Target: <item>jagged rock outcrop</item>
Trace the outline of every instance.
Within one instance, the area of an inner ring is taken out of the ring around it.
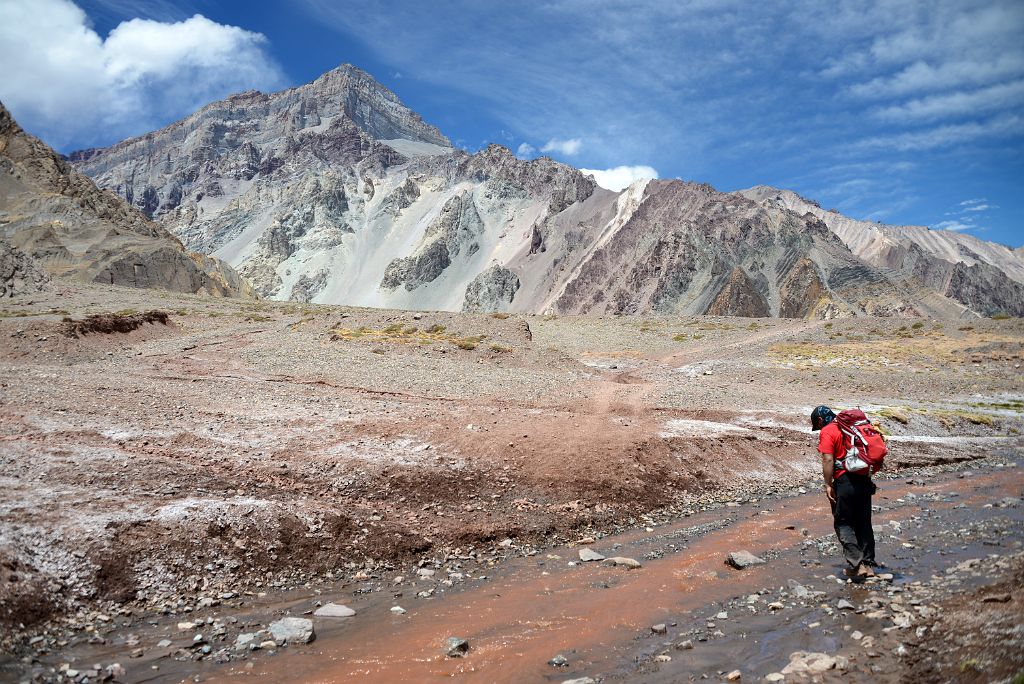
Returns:
[[[826,288],[819,275],[813,261],[806,257],[801,259],[790,268],[780,285],[779,294],[779,316],[783,318],[805,318],[814,311],[825,296]]]
[[[46,290],[51,287],[51,280],[49,275],[28,255],[0,239],[0,299],[23,294],[29,294]]]
[[[758,186],[737,194],[756,200],[769,203],[799,212],[813,214],[825,222],[856,255],[869,264],[898,278],[911,278],[926,289],[920,292],[921,299],[931,299],[937,293],[958,302],[976,313],[987,315],[1002,313],[1018,316],[1024,307],[1021,287],[1024,283],[1024,256],[1021,251],[954,231],[933,230],[918,226],[896,226],[853,219],[827,209],[790,191],[764,186]]]
[[[472,282],[467,286],[462,310],[466,312],[499,312],[508,310],[520,286],[520,280],[514,272],[497,264],[493,264],[474,278]]]
[[[769,304],[764,296],[755,286],[741,266],[735,266],[732,270],[727,281],[709,307],[706,313],[710,315],[723,316],[766,317],[770,316]]]
[[[758,196],[751,199],[682,181],[639,181],[618,194],[598,187],[591,176],[547,158],[524,160],[497,144],[470,155],[457,149],[364,72],[346,65],[304,86],[272,94],[244,93],[213,104],[162,130],[103,149],[73,155],[80,168],[162,222],[189,246],[234,264],[265,297],[390,308],[581,313],[639,313],[649,311],[757,316],[961,315],[966,309],[932,287],[948,287],[953,274],[924,259],[918,262],[928,280],[866,261],[853,254],[818,212]]]
[[[0,106],[0,238],[29,255],[50,274],[95,282],[226,296],[251,296],[251,289],[230,266],[214,258],[189,252],[164,228],[150,221],[114,194],[100,189],[87,177],[76,170],[38,139],[22,131],[6,109]]]

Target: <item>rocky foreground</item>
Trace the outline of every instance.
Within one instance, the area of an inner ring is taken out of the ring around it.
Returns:
[[[0,608],[6,676],[48,679],[111,675],[130,682],[150,677],[225,676],[235,666],[249,673],[316,672],[339,663],[396,680],[384,663],[491,674],[495,663],[533,678],[729,675],[735,652],[701,648],[730,636],[736,610],[771,618],[791,578],[809,591],[837,591],[828,522],[813,488],[817,462],[805,417],[813,404],[860,405],[877,417],[894,442],[892,469],[904,494],[883,505],[880,522],[967,529],[921,544],[892,529],[907,560],[893,555],[894,584],[879,584],[880,596],[913,595],[919,562],[945,576],[946,560],[980,558],[979,569],[1011,570],[1020,537],[1015,504],[983,508],[1019,496],[1020,372],[1024,326],[1016,320],[894,322],[882,319],[818,322],[696,317],[590,318],[389,311],[229,300],[59,283],[51,290],[8,300],[0,314],[2,381],[0,497]],[[399,628],[411,630],[391,658],[357,651]],[[271,627],[284,616],[311,621],[307,647]],[[964,466],[978,472],[977,493],[940,488],[974,481],[930,474]],[[591,620],[596,595],[627,581],[640,591],[605,600],[602,620]],[[749,551],[768,563],[739,572],[724,566],[731,551]],[[492,592],[509,597],[487,613],[494,624],[469,618]],[[442,651],[449,636],[467,640],[465,658],[448,659]],[[314,616],[318,602],[356,610],[352,617]],[[359,633],[345,659],[331,634]],[[810,641],[776,657],[801,650],[835,654],[829,643]],[[675,644],[687,640],[709,661],[676,655]],[[714,630],[684,621],[713,608]],[[641,645],[639,675],[624,648]],[[664,623],[667,637],[632,638]],[[579,594],[581,602],[571,611],[555,598]],[[491,589],[499,579],[534,592]],[[609,563],[583,561],[581,544]],[[916,557],[941,543],[949,556]],[[781,673],[785,664],[775,659],[759,673]],[[676,591],[695,601],[676,611]],[[842,595],[860,609],[868,596]],[[560,654],[570,669],[546,664]],[[511,663],[528,643],[530,658]],[[742,602],[764,588],[764,601]]]

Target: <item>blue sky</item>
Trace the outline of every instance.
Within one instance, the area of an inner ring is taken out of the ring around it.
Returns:
[[[725,191],[763,184],[789,188],[853,217],[960,230],[1018,247],[1024,242],[1024,4],[1019,1],[739,2],[728,0],[621,2],[595,0],[406,2],[302,0],[256,2],[137,0],[0,0],[0,97],[24,126],[63,151],[105,144],[170,123],[208,101],[245,88],[272,90],[306,82],[345,61],[366,69],[458,144],[471,151],[496,141],[526,156],[544,153],[582,168],[648,167],[642,172],[705,182]]]

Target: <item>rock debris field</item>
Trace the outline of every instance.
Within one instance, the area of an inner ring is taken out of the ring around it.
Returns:
[[[1020,320],[843,319],[820,321],[658,316],[601,318],[409,312],[217,299],[150,291],[62,284],[54,290],[0,301],[0,679],[15,681],[199,681],[237,675],[261,679],[428,681],[462,675],[464,681],[791,681],[840,677],[853,681],[998,681],[1020,672],[1022,439],[1024,326]],[[891,460],[880,484],[875,523],[885,568],[880,579],[854,586],[842,577],[806,414],[818,403],[864,407],[890,437]]]

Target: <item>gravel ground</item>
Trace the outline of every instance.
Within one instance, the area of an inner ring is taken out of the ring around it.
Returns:
[[[62,285],[56,292],[5,301],[0,306],[0,619],[3,651],[20,655],[32,635],[82,629],[95,617],[150,611],[180,613],[206,600],[314,586],[456,554],[488,563],[502,557],[505,537],[536,545],[673,517],[755,494],[764,496],[813,479],[818,465],[805,417],[814,404],[863,405],[896,439],[893,469],[958,463],[1021,444],[1022,321],[915,321],[864,319],[824,322],[668,317],[561,318],[400,312],[266,302],[252,303],[116,288]],[[96,332],[66,323],[102,313],[126,319],[155,309],[170,316],[125,332]]]

